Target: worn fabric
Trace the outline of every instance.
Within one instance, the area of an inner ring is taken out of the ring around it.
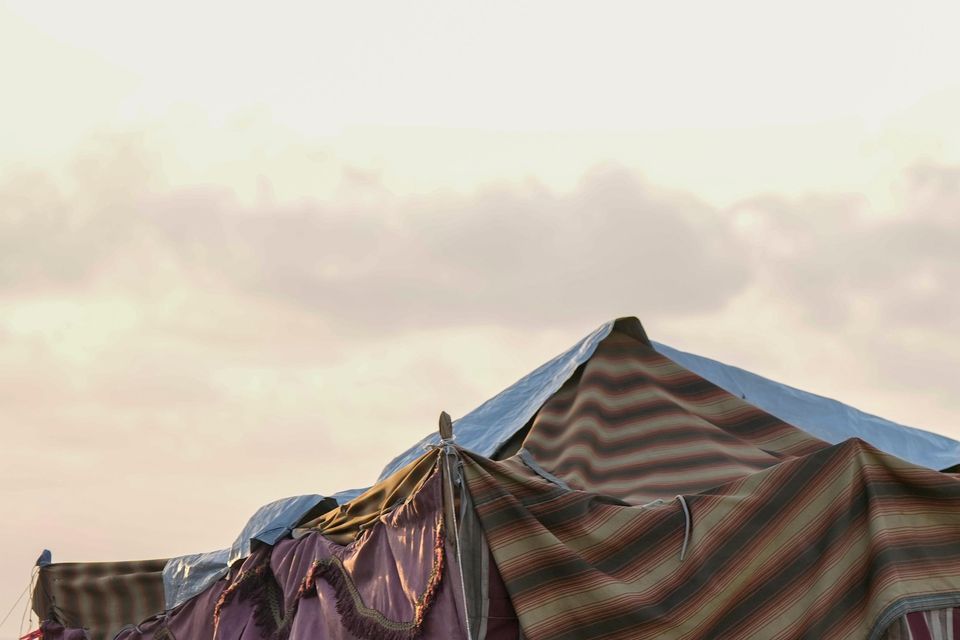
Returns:
[[[38,637],[42,640],[90,640],[90,636],[86,629],[78,628],[68,628],[56,622],[48,620],[42,623],[39,630],[39,636],[34,632],[24,637],[28,639]]]
[[[892,624],[884,636],[883,640],[960,640],[960,610],[952,608],[910,613],[902,617]]]
[[[139,621],[164,609],[164,588],[162,574],[166,559],[145,561],[84,563],[55,563],[40,567],[37,582],[33,595],[33,609],[41,619],[59,623],[68,628],[87,628],[91,640],[109,639],[125,625]]]
[[[857,439],[789,459],[740,479],[672,501],[639,507],[587,492],[564,489],[540,477],[517,459],[497,463],[463,452],[468,485],[496,563],[509,592],[524,633],[532,640],[692,638],[876,638],[904,612],[960,604],[960,483],[952,477],[901,461]],[[690,537],[685,559],[680,560],[687,531]]]
[[[465,638],[456,598],[454,564],[444,531],[441,476],[436,470],[422,482],[416,493],[364,529],[356,539],[342,546],[315,532],[254,552],[234,575],[162,619],[125,631],[117,640],[170,640],[209,637],[221,640],[340,640],[371,639],[388,640]],[[436,455],[425,456],[436,468]]]
[[[644,336],[615,331],[598,346],[592,358],[540,409],[522,446],[539,466],[572,487],[613,496],[637,505],[713,487],[823,448],[828,444],[740,399],[677,364],[653,349]]]

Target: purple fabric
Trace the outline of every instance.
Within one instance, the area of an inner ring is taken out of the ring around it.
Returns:
[[[349,545],[339,546],[315,532],[296,540],[286,539],[249,557],[239,570],[161,619],[153,620],[121,633],[116,640],[186,640],[212,638],[219,640],[352,640],[390,637],[376,619],[408,623],[415,620],[415,604],[429,588],[439,553],[442,566],[439,582],[423,608],[422,624],[416,630],[406,629],[403,633],[426,640],[465,638],[458,609],[454,567],[456,557],[444,550],[442,530],[437,530],[442,511],[440,473],[433,474],[410,501],[387,514]],[[265,606],[267,586],[256,594],[244,593],[247,586],[256,583],[262,573],[282,590],[282,606],[273,610]],[[346,584],[351,585],[369,612],[357,611],[355,598],[344,598]],[[291,612],[292,620],[277,632],[277,613]],[[329,562],[332,557],[341,560],[345,573]],[[338,606],[338,593],[330,580],[341,580]],[[303,585],[313,583],[317,591],[304,590]],[[327,561],[319,572],[314,565],[319,561]],[[264,571],[268,553],[270,572]],[[313,568],[315,580],[307,579]],[[214,621],[219,602],[219,616]]]
[[[488,592],[489,608],[485,640],[515,640],[520,637],[519,621],[517,617],[505,585],[495,564],[492,560],[489,565]]]
[[[199,595],[191,599],[168,614],[154,617],[132,628],[128,628],[117,635],[116,640],[131,640],[145,638],[151,638],[157,640],[206,640],[214,637],[213,617],[212,612],[216,603],[227,584],[226,580],[221,580]]]
[[[43,640],[88,640],[89,636],[86,630],[77,628],[67,628],[53,621],[44,621],[41,625],[42,636]]]

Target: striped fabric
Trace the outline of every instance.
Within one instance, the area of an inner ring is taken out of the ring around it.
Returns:
[[[903,609],[960,604],[960,483],[949,476],[905,463],[858,440],[851,440],[684,498],[690,513],[690,540],[685,559],[680,559],[688,523],[679,500],[646,506],[630,506],[590,493],[563,489],[542,478],[515,459],[498,463],[463,452],[469,489],[496,562],[528,639],[537,640],[674,638],[877,638]]]
[[[91,640],[111,639],[125,625],[136,623],[164,609],[164,589],[162,575],[166,560],[147,560],[149,561],[50,564],[41,568],[33,595],[33,609],[41,619],[56,621],[67,627],[87,627]]]
[[[910,613],[902,617],[889,628],[883,640],[960,640],[960,611],[953,608],[935,610]]]
[[[661,355],[644,340],[615,330],[599,345],[592,359],[541,408],[523,445],[539,465],[573,487],[618,497],[636,505],[716,486],[825,447],[825,443],[734,396]]]
[[[463,451],[467,483],[495,562],[505,582],[525,634],[530,640],[614,639],[817,638],[878,638],[907,611],[953,607],[960,603],[960,480],[907,463],[855,439],[831,446],[721,390],[652,350],[644,338],[613,332],[575,376],[542,407],[523,444],[526,454],[496,462]]]

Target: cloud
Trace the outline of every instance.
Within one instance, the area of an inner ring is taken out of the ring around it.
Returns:
[[[639,307],[679,313],[703,312],[717,307],[748,282],[748,266],[731,246],[736,240],[714,211],[689,196],[657,189],[623,168],[601,165],[585,175],[570,193],[553,192],[534,182],[493,185],[470,194],[442,193],[416,197],[387,196],[374,176],[344,170],[345,198],[322,201],[239,203],[225,187],[201,186],[157,193],[149,184],[149,159],[125,142],[79,162],[78,190],[70,195],[43,176],[15,177],[0,188],[0,199],[5,211],[2,230],[8,246],[0,259],[1,286],[9,290],[50,286],[81,287],[92,283],[138,289],[157,287],[225,288],[269,302],[302,308],[352,330],[387,331],[418,326],[450,326],[464,323],[580,325]]]
[[[865,200],[855,195],[831,194],[793,200],[772,196],[747,199],[728,211],[743,243],[750,248],[753,273],[761,274],[753,288],[802,319],[811,330],[843,338],[851,356],[862,363],[857,375],[887,389],[906,389],[935,394],[956,408],[956,385],[950,372],[960,357],[960,263],[956,258],[960,250],[960,169],[948,166],[916,165],[901,177],[895,214],[872,211]]]
[[[854,193],[822,193],[793,198],[770,194],[744,199],[724,210],[707,205],[689,193],[661,188],[616,163],[597,165],[568,190],[551,189],[533,179],[493,183],[472,192],[393,193],[374,170],[331,161],[325,165],[340,183],[326,198],[277,199],[266,175],[259,177],[258,197],[243,200],[225,183],[171,188],[162,184],[162,159],[135,133],[92,140],[63,175],[27,170],[0,182],[0,294],[14,312],[0,328],[11,345],[10,324],[75,318],[68,329],[49,327],[45,334],[68,331],[73,352],[61,345],[49,359],[98,354],[97,373],[84,382],[125,390],[122,397],[161,404],[173,397],[217,399],[216,385],[190,375],[163,351],[203,353],[242,366],[288,366],[347,357],[362,340],[391,340],[412,332],[494,327],[523,332],[552,329],[579,332],[616,315],[637,314],[649,324],[704,323],[721,314],[757,314],[742,301],[800,319],[799,329],[844,337],[864,361],[877,357],[865,336],[879,336],[915,362],[938,363],[957,354],[960,217],[960,167],[918,164],[902,175],[895,214],[873,211],[867,198]],[[68,309],[39,306],[33,316],[23,311],[36,299],[69,300]],[[131,342],[146,334],[154,337],[139,347],[137,359],[126,361]],[[73,393],[89,393],[87,386],[72,384]],[[137,368],[136,362],[164,363]]]
[[[960,395],[954,373],[960,357],[958,276],[960,245],[960,168],[919,164],[902,176],[895,213],[876,212],[862,195],[828,192],[792,198],[775,193],[747,198],[727,208],[710,207],[693,194],[664,188],[617,164],[599,164],[567,189],[551,188],[533,179],[496,182],[474,191],[395,192],[375,169],[326,157],[320,165],[291,160],[325,185],[325,197],[277,197],[268,166],[243,166],[244,185],[218,181],[171,187],[164,179],[168,158],[133,134],[97,138],[58,171],[23,168],[0,178],[0,476],[0,495],[22,524],[7,534],[15,558],[35,558],[31,526],[63,560],[140,557],[193,552],[226,544],[254,508],[279,496],[363,486],[374,479],[385,462],[433,427],[440,408],[461,415],[604,321],[622,314],[638,314],[654,338],[738,365],[901,421],[954,435]],[[134,535],[146,520],[150,536]],[[292,159],[312,155],[293,149]]]

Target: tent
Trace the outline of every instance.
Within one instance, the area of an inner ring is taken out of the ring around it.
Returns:
[[[882,419],[723,364],[651,342],[635,317],[608,323],[456,422],[441,417],[441,427],[390,462],[374,486],[326,496],[301,496],[272,503],[257,512],[231,547],[212,553],[146,562],[56,564],[43,557],[33,599],[44,639],[186,640],[423,639],[728,638],[960,638],[960,479],[945,470],[960,462],[960,442]]]

